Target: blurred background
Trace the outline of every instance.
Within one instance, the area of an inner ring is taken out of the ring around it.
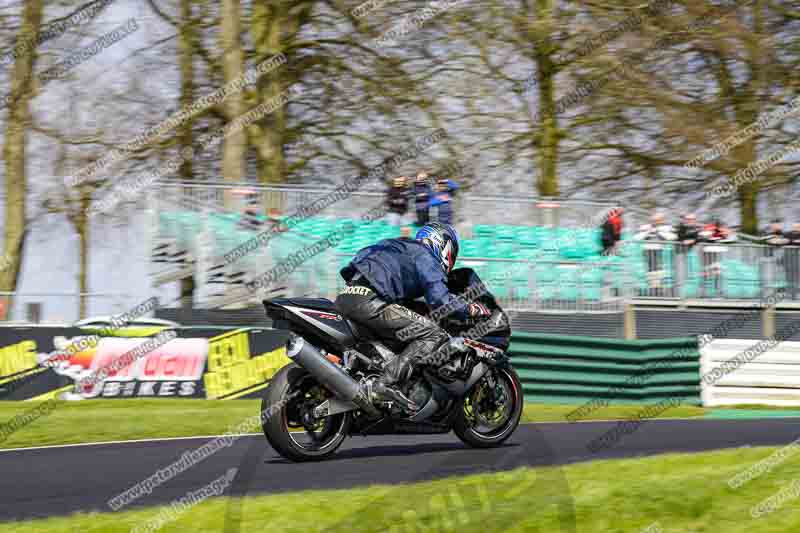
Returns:
[[[796,2],[782,0],[607,2],[445,0],[433,3],[396,0],[341,1],[149,0],[5,0],[0,7],[0,106],[3,255],[0,264],[0,315],[4,320],[63,323],[127,311],[153,295],[159,299],[162,318],[178,319],[226,310],[255,311],[260,298],[274,294],[334,297],[341,284],[338,271],[358,249],[382,238],[412,235],[425,219],[454,222],[462,237],[461,265],[475,268],[508,309],[534,313],[621,313],[626,302],[755,301],[780,289],[793,301],[800,283],[800,222],[795,181],[800,170],[800,11]],[[255,289],[251,282],[266,274],[270,281]]]

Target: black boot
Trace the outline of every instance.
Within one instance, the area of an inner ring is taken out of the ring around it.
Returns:
[[[409,414],[412,415],[419,411],[418,405],[404,395],[401,391],[394,387],[386,384],[381,380],[377,380],[373,386],[372,391],[382,399],[392,401],[396,403],[405,411]]]
[[[383,398],[396,402],[407,412],[414,413],[418,411],[419,407],[403,393],[399,389],[398,385],[403,383],[409,379],[413,370],[410,358],[403,353],[387,363],[384,369],[384,374],[381,378],[377,380],[373,387],[373,392]]]

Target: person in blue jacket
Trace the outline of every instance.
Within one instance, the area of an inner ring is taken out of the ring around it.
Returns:
[[[431,188],[428,182],[428,174],[425,172],[419,172],[416,177],[414,185],[414,189],[413,193],[418,226],[423,226],[429,222],[429,214],[431,194]]]
[[[412,413],[420,408],[397,388],[412,375],[416,359],[428,356],[446,343],[450,336],[434,322],[404,306],[402,302],[424,297],[427,303],[434,311],[443,309],[452,310],[451,315],[466,318],[490,315],[488,308],[479,302],[470,303],[454,297],[448,289],[448,276],[456,261],[459,249],[458,235],[452,226],[433,222],[421,228],[414,239],[406,238],[384,239],[359,251],[353,260],[339,272],[348,284],[336,300],[336,305],[342,314],[384,342],[396,352],[402,350],[398,356],[385,365],[383,375],[373,387],[373,392],[387,399],[393,400]]]
[[[437,182],[436,190],[430,202],[430,207],[437,207],[437,221],[444,224],[452,224],[453,212],[452,206],[454,195],[459,186],[453,181],[446,178],[440,178]]]

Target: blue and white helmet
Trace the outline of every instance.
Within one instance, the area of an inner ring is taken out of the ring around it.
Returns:
[[[459,250],[459,239],[456,230],[450,225],[437,222],[432,222],[419,229],[415,238],[430,249],[440,261],[445,274],[449,274],[456,262]]]

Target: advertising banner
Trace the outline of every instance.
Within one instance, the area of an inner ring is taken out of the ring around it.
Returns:
[[[165,335],[164,328],[148,331],[148,336],[131,336],[131,332],[115,331],[111,337],[90,329],[66,328],[24,328],[2,327],[0,331],[0,400],[44,399],[52,396],[70,400],[101,398],[209,398],[228,399],[258,395],[275,372],[288,362],[285,353],[286,332],[263,328],[168,328],[168,341],[161,344],[152,342],[157,334]]]

